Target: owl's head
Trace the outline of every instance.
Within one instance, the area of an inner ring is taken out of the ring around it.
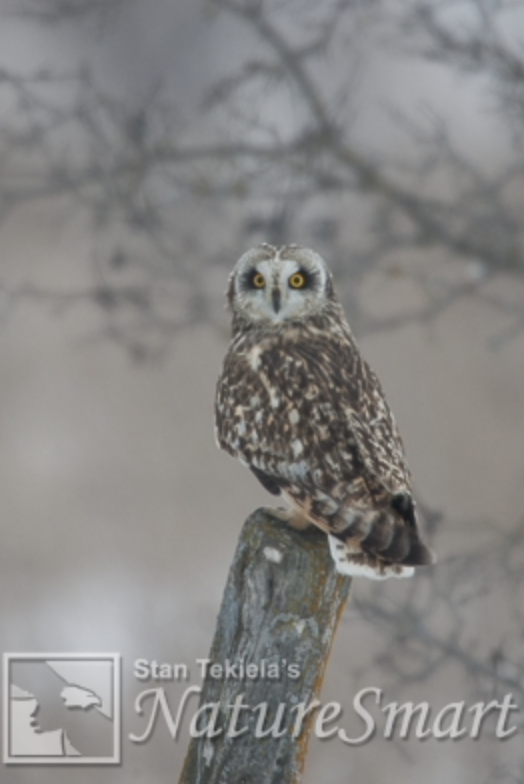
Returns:
[[[235,315],[244,321],[269,325],[292,321],[300,321],[309,317],[323,315],[326,310],[336,302],[331,274],[321,256],[311,249],[295,245],[276,247],[264,244],[247,251],[239,260],[230,275],[228,294],[229,304]]]

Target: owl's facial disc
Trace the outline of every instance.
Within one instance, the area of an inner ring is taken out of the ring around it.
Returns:
[[[328,282],[328,275],[324,264],[317,254],[300,252],[306,249],[289,247],[278,250],[267,259],[267,254],[247,255],[241,259],[238,265],[235,286],[234,308],[239,309],[253,321],[277,323],[292,319],[300,319],[319,312],[326,300],[326,286]]]

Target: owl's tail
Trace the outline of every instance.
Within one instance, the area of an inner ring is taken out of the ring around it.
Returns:
[[[387,507],[383,509],[360,511],[353,509],[341,516],[340,512],[336,515],[334,537],[338,544],[330,541],[331,552],[336,561],[338,569],[346,564],[343,573],[363,574],[362,569],[371,570],[377,579],[392,576],[412,576],[415,566],[431,565],[437,561],[433,551],[421,540],[418,527],[412,506],[409,514],[403,515],[394,507]],[[349,571],[349,565],[357,571]],[[335,557],[335,550],[339,557]]]
[[[293,526],[303,528],[306,522],[314,524],[328,535],[331,553],[339,572],[354,576],[366,576],[375,579],[384,579],[390,577],[408,577],[413,575],[414,567],[435,564],[436,555],[421,539],[412,498],[407,494],[397,494],[390,499],[389,505],[376,509],[359,509],[352,505],[351,498],[346,504],[339,504],[333,513],[333,501],[328,496],[305,503],[292,493],[284,491],[284,496],[297,516],[298,523],[289,521]]]
[[[380,559],[342,541],[336,536],[329,534],[328,539],[331,554],[338,572],[351,577],[361,576],[376,580],[384,580],[392,577],[405,578],[413,576],[416,569],[412,566],[406,566],[396,563],[388,564]]]

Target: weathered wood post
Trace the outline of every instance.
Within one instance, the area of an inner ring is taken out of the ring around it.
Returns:
[[[179,784],[295,784],[301,780],[310,734],[315,718],[315,710],[303,711],[319,698],[322,682],[334,636],[348,596],[351,580],[337,573],[329,553],[325,535],[315,529],[304,532],[295,531],[260,509],[248,518],[243,528],[226,586],[209,659],[224,668],[221,678],[219,666],[204,681],[200,707],[211,703],[220,707],[201,710],[199,726],[203,734],[191,740]]]

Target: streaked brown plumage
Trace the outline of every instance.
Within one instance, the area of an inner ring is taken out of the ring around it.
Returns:
[[[379,577],[412,573],[404,567],[433,563],[432,553],[420,540],[409,468],[406,461],[402,441],[378,379],[362,357],[335,294],[331,275],[318,253],[294,245],[276,248],[264,245],[247,252],[236,265],[230,279],[228,298],[233,314],[233,335],[218,383],[215,410],[217,443],[251,469],[269,492],[283,495],[296,513],[295,522],[313,523],[336,537],[331,548],[339,570]]]

